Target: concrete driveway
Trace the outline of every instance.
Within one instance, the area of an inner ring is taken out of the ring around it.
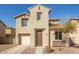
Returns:
[[[3,51],[10,48],[17,46],[16,44],[0,44],[0,51]]]
[[[12,47],[11,47],[7,49],[0,51],[0,54],[43,54],[43,47],[40,46],[36,47],[28,47],[25,45],[17,45]],[[5,45],[1,46],[4,47],[5,47]],[[8,44],[7,46],[9,46]]]
[[[33,48],[32,47],[28,47],[26,45],[16,45],[16,46],[12,46],[12,45],[0,45],[0,48],[1,48],[0,54],[35,54],[36,49],[34,47]],[[3,51],[2,49],[4,49]],[[3,48],[2,48],[3,47]],[[5,48],[5,49],[4,48]]]
[[[19,54],[27,47],[23,45],[18,45],[14,47],[12,47],[10,48],[0,52],[0,54]]]

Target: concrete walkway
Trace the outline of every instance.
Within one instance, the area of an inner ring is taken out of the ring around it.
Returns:
[[[16,46],[11,48],[0,52],[0,54],[20,54],[23,50],[27,48],[26,46],[22,45],[18,45]]]
[[[37,49],[36,50],[35,54],[43,54],[43,47],[39,46],[35,48]]]

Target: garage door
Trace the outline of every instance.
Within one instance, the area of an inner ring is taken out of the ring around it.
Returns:
[[[31,41],[30,40],[30,36],[21,36],[22,38],[22,45],[26,45],[29,46]]]

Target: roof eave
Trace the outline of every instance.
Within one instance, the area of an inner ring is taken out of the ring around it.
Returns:
[[[15,19],[19,17],[20,16],[25,15],[29,16],[30,15],[26,13],[22,13],[16,16],[14,16]]]
[[[1,19],[0,21],[6,28],[7,26]]]

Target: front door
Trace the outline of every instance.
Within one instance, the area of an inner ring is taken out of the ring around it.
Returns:
[[[42,46],[42,31],[40,30],[36,30],[36,46]]]

